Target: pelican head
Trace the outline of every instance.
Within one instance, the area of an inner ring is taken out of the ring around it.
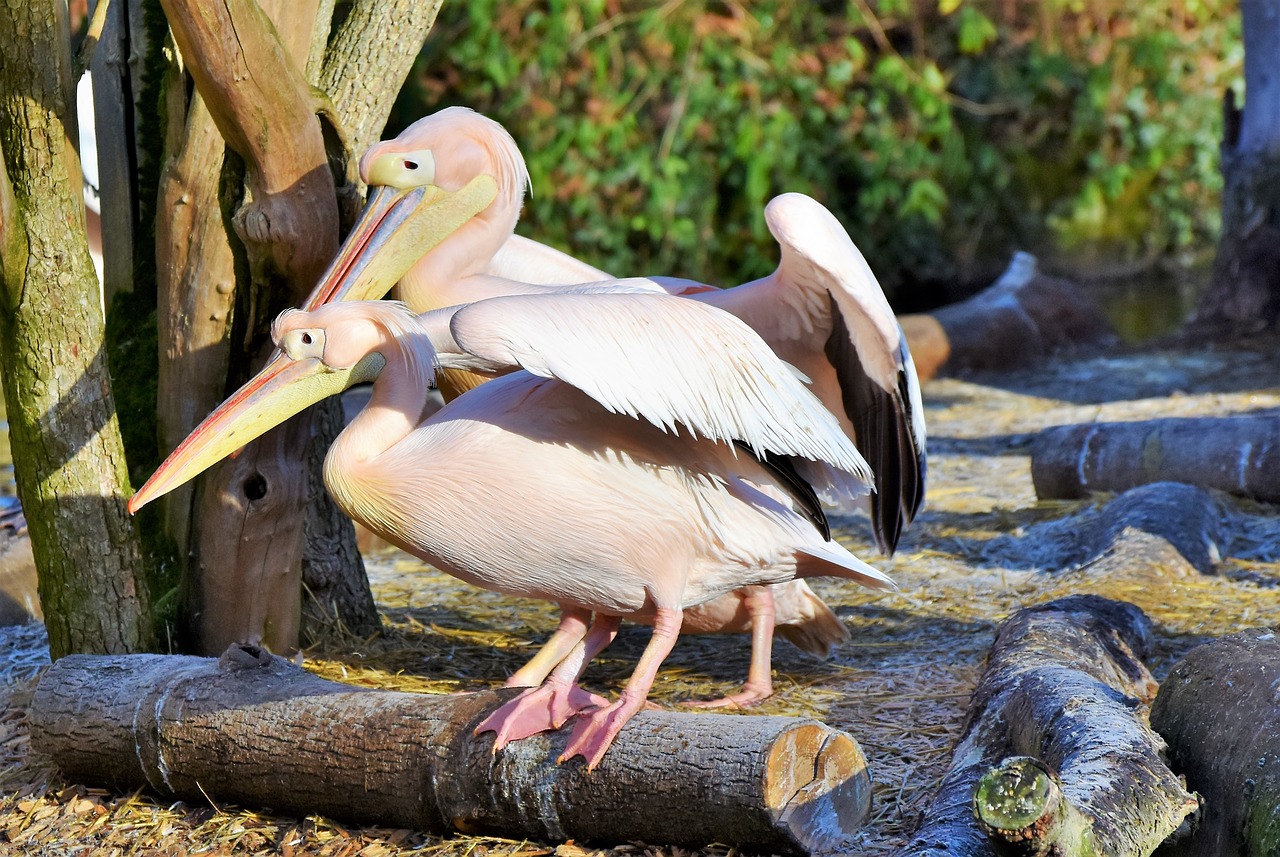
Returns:
[[[352,336],[349,328],[362,322],[350,313],[333,313],[334,307],[322,307],[315,311],[286,310],[273,324],[272,335],[278,350],[264,368],[201,422],[170,455],[128,503],[130,513],[192,479],[212,465],[314,403],[341,392],[355,384],[375,380],[385,365],[384,355],[359,344],[368,337]]]
[[[514,229],[528,181],[527,168],[513,139],[500,124],[464,107],[449,107],[412,124],[396,138],[373,144],[360,160],[360,176],[370,189],[367,205],[327,271],[302,307],[308,310],[334,301],[381,299],[417,262],[446,238],[474,223],[475,230],[500,234],[503,241]]]

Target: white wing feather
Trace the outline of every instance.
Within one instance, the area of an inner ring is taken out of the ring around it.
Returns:
[[[872,478],[867,464],[831,414],[754,331],[738,319],[709,305],[661,294],[635,293],[566,294],[500,297],[433,314],[429,325],[441,365],[482,364],[492,372],[518,367],[544,377],[560,379],[584,391],[608,410],[644,419],[675,434],[682,427],[696,435],[720,441],[740,441],[757,452],[796,456],[826,463],[852,476],[865,494]],[[442,339],[438,326],[447,311],[452,343]]]

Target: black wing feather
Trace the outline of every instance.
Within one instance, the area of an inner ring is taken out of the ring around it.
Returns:
[[[911,521],[919,509],[924,495],[925,461],[912,429],[908,380],[906,372],[899,372],[897,389],[891,392],[883,389],[869,377],[859,358],[848,327],[831,296],[832,331],[825,347],[826,356],[836,370],[845,411],[855,430],[855,445],[873,470],[875,490],[870,499],[872,525],[878,547],[887,555],[892,555],[905,525]]]
[[[735,445],[759,462],[779,479],[782,485],[799,505],[799,510],[815,527],[825,540],[831,540],[830,526],[818,497],[812,486],[800,476],[795,467],[792,457],[772,453],[765,451],[760,456],[750,447],[739,441],[735,441]]]

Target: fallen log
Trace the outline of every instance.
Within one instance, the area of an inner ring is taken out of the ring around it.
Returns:
[[[1280,636],[1271,629],[1254,629],[1205,643],[1189,652],[1171,671],[1152,706],[1151,723],[1168,741],[1171,761],[1187,778],[1188,787],[1202,794],[1203,809],[1190,835],[1161,851],[1162,857],[1189,857],[1201,855],[1262,857],[1280,853],[1280,686]]]
[[[900,318],[921,382],[937,375],[1010,368],[1027,365],[1069,346],[1113,340],[1115,334],[1100,307],[1072,283],[1038,273],[1035,255],[1018,251],[997,281],[972,297],[925,314],[905,315]]]
[[[1180,483],[1154,483],[1126,491],[1102,504],[1091,504],[1061,518],[1032,524],[1019,534],[998,536],[983,543],[985,559],[1012,567],[1033,567],[1053,572],[1088,566],[1092,575],[1103,558],[1109,559],[1108,570],[1127,566],[1134,572],[1149,571],[1156,558],[1136,542],[1141,534],[1168,544],[1179,556],[1178,566],[1188,566],[1187,575],[1211,573],[1221,559],[1222,545],[1230,541],[1233,513],[1209,490]]]
[[[1216,418],[1170,418],[1135,422],[1083,424],[1045,428],[1033,441],[1031,451],[1032,480],[1039,499],[1073,499],[1086,497],[1092,492],[1118,492],[1143,484],[1164,481],[1183,482],[1267,502],[1280,502],[1280,416],[1259,414]]]
[[[1195,807],[1195,801],[1163,761],[1164,743],[1145,723],[1145,704],[1155,695],[1156,683],[1142,661],[1151,643],[1151,621],[1135,606],[1094,596],[1073,596],[1018,611],[1000,627],[974,695],[950,767],[924,814],[924,823],[898,857],[988,857],[992,855],[1149,855]],[[1032,763],[1008,757],[1034,757]]]
[[[327,681],[260,650],[233,647],[220,659],[155,655],[63,657],[50,668],[35,691],[29,711],[32,748],[49,756],[70,780],[128,789],[143,786],[167,798],[225,801],[299,815],[317,813],[348,820],[446,834],[457,831],[548,841],[644,842],[696,846],[717,842],[755,851],[800,855],[836,847],[862,823],[870,808],[870,782],[862,752],[852,737],[811,719],[643,711],[628,724],[600,765],[588,775],[579,760],[555,764],[567,742],[568,730],[515,742],[495,755],[492,734],[473,735],[477,723],[515,689],[442,696],[364,689]]]

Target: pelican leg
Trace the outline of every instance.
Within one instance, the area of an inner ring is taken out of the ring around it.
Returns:
[[[612,642],[619,628],[621,617],[597,615],[586,634],[551,672],[541,686],[530,688],[498,708],[476,727],[475,735],[488,731],[495,731],[494,753],[510,742],[543,732],[558,729],[573,715],[584,710],[608,705],[608,701],[577,686],[576,681],[590,660]]]
[[[587,609],[564,606],[562,610],[562,616],[558,628],[537,653],[530,660],[507,679],[504,685],[510,687],[535,687],[541,684],[553,670],[586,635],[591,619],[591,613]]]
[[[744,603],[751,617],[752,651],[747,680],[739,692],[719,699],[691,701],[684,704],[692,707],[711,708],[746,708],[771,696],[773,692],[771,677],[771,654],[775,624],[775,608],[772,588],[767,586],[745,586]]]
[[[652,636],[633,673],[616,702],[583,715],[564,751],[557,761],[564,762],[576,755],[582,755],[587,761],[588,771],[596,767],[615,738],[629,720],[643,707],[661,664],[670,653],[678,636],[683,616],[681,609],[658,607],[655,612]]]

